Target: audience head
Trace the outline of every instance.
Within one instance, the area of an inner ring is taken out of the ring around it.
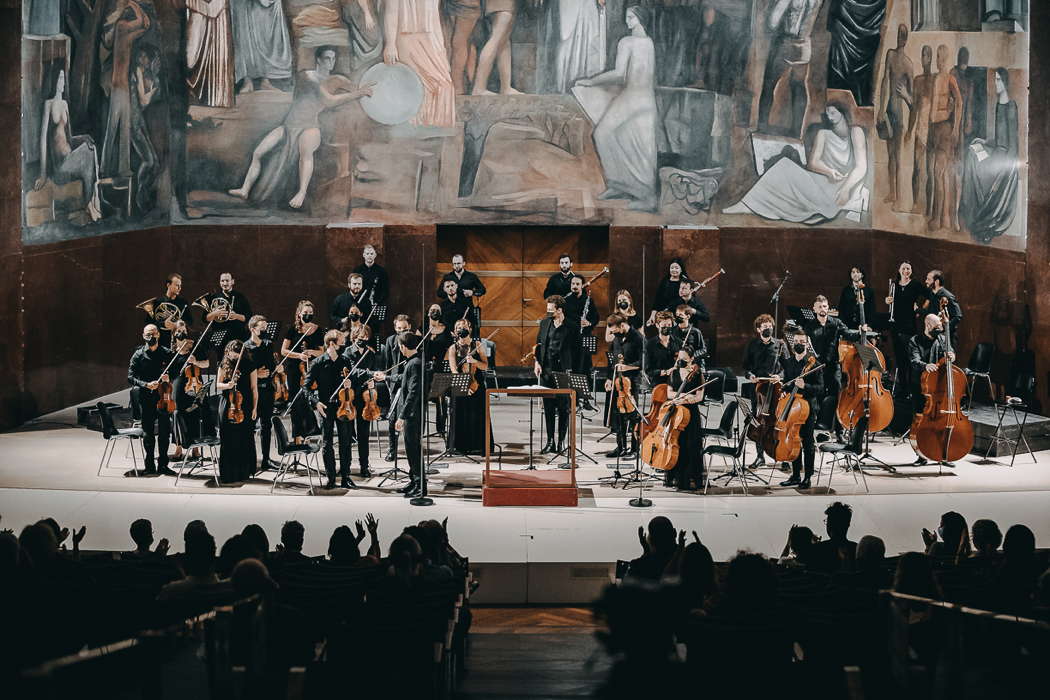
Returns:
[[[285,550],[291,552],[300,553],[302,549],[304,541],[305,531],[304,527],[299,521],[291,520],[284,523],[281,530],[281,542]]]
[[[797,558],[804,558],[806,553],[816,542],[817,538],[810,528],[805,526],[793,525],[789,531],[789,543],[792,551]]]
[[[249,524],[243,529],[241,534],[250,544],[256,553],[256,557],[260,558],[265,556],[269,550],[269,543],[268,538],[263,528],[258,524]]]
[[[1031,529],[1024,525],[1017,524],[1008,528],[1003,541],[1003,552],[1007,560],[1011,562],[1023,562],[1033,558],[1035,551],[1035,537]]]
[[[148,550],[151,546],[154,540],[151,521],[147,519],[141,518],[134,521],[130,527],[130,536],[138,550]]]
[[[594,616],[604,622],[607,628],[599,632],[597,637],[610,655],[621,656],[631,661],[656,664],[665,663],[674,642],[675,611],[668,596],[659,587],[639,582],[627,582],[619,586],[607,586],[601,598],[594,605]]]
[[[948,550],[945,554],[954,555],[963,549],[964,541],[968,544],[969,536],[967,522],[962,515],[954,511],[944,512],[941,518],[938,534]]]
[[[851,524],[852,514],[852,510],[850,506],[841,502],[834,502],[825,510],[827,535],[832,539],[846,539],[848,530]]]
[[[648,525],[647,538],[648,544],[654,551],[661,552],[667,552],[672,551],[677,547],[676,532],[672,523],[666,516],[656,516],[650,520]]]
[[[52,531],[58,545],[61,545],[63,538],[60,525],[58,523],[53,517],[46,517],[37,522],[47,527]]]
[[[214,569],[216,548],[214,537],[209,533],[196,530],[186,540],[186,546],[184,562],[184,569],[187,576],[203,577],[212,573]]]
[[[235,566],[231,574],[231,580],[234,590],[238,596],[245,597],[258,594],[264,596],[273,592],[278,588],[277,584],[270,576],[266,567],[259,559],[250,558],[241,561]]]
[[[973,547],[979,554],[988,555],[995,553],[1002,543],[1003,537],[996,523],[989,519],[980,519],[975,521],[972,527],[971,532]]]
[[[731,606],[745,608],[772,604],[776,597],[777,582],[774,570],[770,562],[762,554],[740,551],[729,563],[726,575],[724,590],[727,601]]]
[[[427,520],[419,523],[420,538],[419,542],[425,559],[434,564],[445,564],[448,541],[445,530],[441,523],[435,520]]]
[[[241,534],[235,534],[225,541],[220,551],[219,558],[219,569],[221,574],[228,576],[237,563],[246,559],[262,556],[257,551],[253,542],[247,537]]]
[[[885,558],[885,543],[881,538],[870,535],[865,535],[859,540],[856,552],[856,565],[858,570],[865,571],[878,570],[882,565]]]
[[[714,559],[706,546],[698,542],[692,542],[684,548],[679,564],[679,575],[682,585],[689,591],[701,596],[705,596],[713,593],[717,590]]]
[[[410,535],[402,534],[393,541],[390,546],[388,558],[390,569],[389,573],[407,580],[415,576],[418,572],[421,561],[422,552],[419,543]]]
[[[53,529],[42,521],[25,527],[19,537],[19,546],[26,563],[34,567],[45,566],[58,555],[58,542]]]
[[[915,552],[909,552],[904,554],[899,558],[894,580],[893,590],[899,593],[931,598],[940,599],[941,595],[939,586],[934,576],[931,558],[923,553]]]
[[[188,523],[185,528],[183,533],[184,545],[185,545],[194,537],[200,535],[205,535],[209,534],[206,526],[203,520],[193,520]]]
[[[0,532],[0,578],[5,577],[13,572],[17,569],[19,563],[20,549],[18,539],[10,532]]]
[[[343,564],[354,564],[360,557],[360,553],[355,535],[347,525],[341,525],[334,530],[330,538],[328,552],[329,559],[334,563]]]

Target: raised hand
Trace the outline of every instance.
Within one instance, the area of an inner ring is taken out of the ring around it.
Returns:
[[[359,519],[355,521],[356,541],[359,543],[364,539],[365,535],[365,529],[362,521]]]

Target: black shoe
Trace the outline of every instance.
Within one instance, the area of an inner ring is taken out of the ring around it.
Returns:
[[[349,478],[341,478],[340,488],[352,490],[357,488],[356,484]]]
[[[409,484],[396,490],[397,493],[403,494],[417,489],[418,485],[413,480]]]
[[[368,465],[361,466],[360,474],[361,478],[370,478],[372,475]]]
[[[147,457],[144,461],[143,471],[147,474],[155,474],[156,472],[155,460],[151,457]]]
[[[329,479],[326,483],[324,487],[323,486],[324,490],[332,490],[336,487],[334,479]]]
[[[801,479],[797,476],[792,476],[787,480],[779,483],[780,487],[789,487],[799,485],[802,483]]]
[[[606,458],[616,458],[624,455],[624,448],[618,446],[618,447],[611,451],[606,453]]]
[[[594,412],[598,410],[590,401],[585,400],[582,405],[583,411]]]
[[[540,454],[545,454],[553,452],[555,449],[555,443],[553,438],[549,438],[544,447],[540,450]]]
[[[279,470],[279,465],[275,461],[269,458],[265,458],[262,462],[260,466],[260,471],[267,470]]]
[[[798,488],[801,490],[807,490],[811,488],[810,478],[804,478],[799,484]]]
[[[410,490],[403,493],[403,497],[407,499],[417,498],[422,495],[422,490],[418,486],[414,486],[414,488]]]
[[[386,452],[384,456],[384,460],[388,462],[393,462],[395,459],[395,450],[391,449]]]
[[[177,476],[177,473],[169,468],[167,465],[159,467],[159,474],[167,476]]]
[[[928,462],[926,458],[920,456],[911,464],[914,466],[922,466],[927,464]]]

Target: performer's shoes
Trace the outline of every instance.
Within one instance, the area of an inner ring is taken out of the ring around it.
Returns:
[[[384,460],[388,462],[394,461],[395,457],[395,449],[389,449],[384,456]]]
[[[796,476],[793,476],[779,484],[782,487],[789,487],[799,485],[803,483],[800,478]]]
[[[349,478],[342,478],[340,485],[341,488],[348,489],[352,490],[357,488],[356,484]]]
[[[798,488],[801,490],[807,490],[811,488],[811,483],[809,478],[807,478],[802,480],[799,484]]]
[[[553,438],[550,438],[544,446],[540,451],[540,454],[545,454],[550,453],[555,451],[555,443]]]
[[[928,462],[926,458],[920,456],[911,464],[914,466],[922,466],[927,464]]]
[[[159,474],[167,476],[177,476],[177,473],[169,468],[167,465],[159,467]]]
[[[418,485],[413,485],[412,489],[404,492],[403,497],[407,499],[416,498],[422,495],[422,492]]]
[[[324,490],[331,490],[335,489],[335,483],[334,479],[329,479],[326,483],[324,487],[323,486]]]
[[[418,488],[417,484],[413,481],[406,485],[396,490],[397,494],[398,493],[404,494],[409,492]]]
[[[372,475],[368,465],[363,465],[360,470],[360,474],[361,478],[370,478]]]
[[[605,456],[608,458],[614,458],[622,456],[626,453],[623,447],[617,446],[613,451],[607,452]]]

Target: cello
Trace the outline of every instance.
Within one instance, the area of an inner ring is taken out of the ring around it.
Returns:
[[[962,458],[973,449],[974,431],[972,423],[962,409],[961,402],[967,386],[966,374],[950,358],[949,353],[954,353],[950,342],[949,323],[947,309],[948,299],[941,298],[941,315],[944,328],[937,342],[943,343],[944,355],[936,364],[937,370],[925,371],[920,378],[920,388],[926,398],[924,410],[914,417],[909,438],[913,449],[928,460],[939,462],[952,462]]]
[[[875,433],[885,429],[892,420],[894,411],[893,396],[885,388],[882,377],[885,359],[881,351],[870,342],[865,331],[866,321],[864,313],[864,286],[861,282],[856,290],[861,338],[852,344],[840,343],[839,352],[841,369],[845,377],[845,383],[839,393],[836,414],[841,425],[848,429],[854,428],[862,416],[868,414],[867,432]],[[861,352],[862,348],[874,354],[879,364],[866,367]]]
[[[798,399],[799,386],[794,385],[790,392],[783,392],[777,402],[773,416],[772,426],[764,436],[763,450],[776,462],[793,462],[799,455],[802,447],[800,433],[801,428],[809,418],[810,408],[808,401]],[[810,356],[803,371],[796,379],[803,379],[811,373],[822,370],[825,365],[814,366],[817,358]]]
[[[691,420],[690,412],[682,403],[683,399],[699,393],[701,397],[705,387],[718,379],[717,377],[703,382],[696,388],[666,401],[660,409],[659,418],[642,441],[641,454],[641,461],[658,470],[669,471],[677,466],[680,453],[679,438]],[[685,381],[690,381],[694,374],[690,374]],[[703,370],[695,370],[701,373],[703,379]]]
[[[669,384],[665,383],[660,383],[652,391],[650,407],[640,427],[640,434],[643,444],[648,435],[656,428],[663,405],[668,401],[669,395]]]

